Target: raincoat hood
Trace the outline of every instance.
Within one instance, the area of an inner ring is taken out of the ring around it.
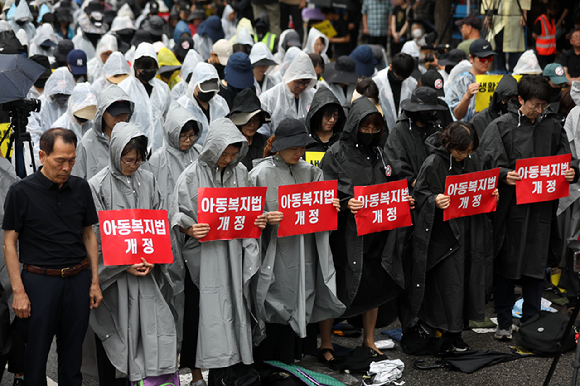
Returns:
[[[219,79],[218,73],[214,66],[203,62],[199,62],[196,66],[193,72],[193,74],[188,86],[188,94],[192,96],[195,89],[197,85],[211,79]]]
[[[45,23],[40,27],[38,29],[36,34],[32,40],[38,47],[47,40],[49,40],[54,43],[58,45],[59,39],[55,33],[53,28],[51,24]]]
[[[251,50],[250,56],[250,60],[253,65],[259,61],[265,59],[271,60],[277,62],[274,56],[266,44],[262,42],[259,42],[254,44]]]
[[[97,107],[97,112],[93,124],[93,129],[99,137],[104,135],[102,125],[102,116],[109,106],[118,101],[127,101],[130,103],[132,112],[134,111],[134,103],[126,93],[121,88],[116,85],[111,85],[104,89],[100,96]]]
[[[542,74],[543,72],[538,62],[538,60],[533,50],[529,50],[524,52],[518,60],[516,65],[513,70],[513,75],[530,74]]]
[[[22,23],[26,22],[30,22],[33,20],[33,16],[29,8],[28,2],[24,1],[20,1],[19,5],[17,6],[13,16],[13,19],[17,22]]]
[[[134,138],[142,136],[145,136],[136,126],[130,123],[120,122],[122,123],[117,123],[111,133],[111,137],[109,150],[110,154],[110,168],[113,175],[122,176],[121,169],[121,155],[126,145]]]
[[[181,36],[185,33],[187,33],[191,38],[191,30],[190,30],[188,25],[185,21],[181,20],[176,24],[174,32],[173,37],[175,44],[177,44]]]
[[[324,43],[324,47],[320,53],[320,55],[324,55],[327,51],[329,46],[329,39],[321,32],[317,28],[312,27],[309,32],[308,37],[305,48],[304,47],[304,52],[308,54],[311,53],[315,53],[314,48],[315,43],[318,38],[322,38]]]
[[[189,75],[192,74],[198,63],[203,62],[203,59],[200,54],[196,51],[192,49],[188,51],[188,52],[184,59],[181,70],[181,75],[182,81],[186,81]]]
[[[227,4],[224,9],[222,15],[221,20],[224,21],[230,22],[229,17],[234,11],[234,10],[230,4]]]
[[[508,74],[503,76],[493,94],[490,103],[489,107],[497,107],[501,103],[504,98],[506,98],[518,95],[517,90],[517,82],[515,78]]]
[[[196,144],[201,136],[204,127],[195,119],[195,117],[184,108],[179,105],[173,107],[164,124],[164,133],[166,142],[172,150],[173,149],[182,152],[179,147],[179,138],[181,130],[186,123],[193,120],[197,125],[199,131],[197,136],[196,136],[190,149]]]
[[[580,81],[573,81],[571,85],[570,94],[571,97],[577,106],[580,106]]]
[[[339,101],[331,90],[326,87],[320,87],[314,95],[310,108],[306,117],[305,124],[310,134],[314,134],[313,130],[315,131],[319,128],[314,128],[311,126],[313,118],[322,110],[322,108],[330,104],[333,104],[337,106],[340,114],[340,118],[333,127],[333,133],[337,133],[342,132],[346,121],[344,110]]]
[[[144,43],[139,44],[135,52],[135,57],[134,55],[133,63],[138,59],[142,57],[150,57],[154,59],[158,66],[159,66],[159,61],[158,63],[157,55],[155,49],[152,44],[144,42]]]
[[[251,35],[255,35],[255,31],[252,24],[250,20],[246,18],[242,18],[242,19],[238,21],[235,35],[231,37],[230,41],[232,44],[239,43],[252,45],[255,43]],[[250,41],[247,40],[249,35]]]
[[[417,59],[420,58],[421,54],[419,48],[415,42],[413,41],[407,41],[403,46],[401,50],[401,53],[405,53]]]
[[[70,72],[65,66],[60,68],[56,69],[48,79],[45,86],[44,93],[49,97],[56,94],[64,94],[71,95],[76,84],[73,76]]]
[[[117,52],[118,50],[118,46],[117,39],[112,35],[107,34],[102,37],[97,45],[96,52],[96,57],[98,61],[102,63],[101,54],[108,51]]]
[[[354,101],[350,110],[340,141],[349,143],[355,145],[357,144],[357,135],[360,122],[367,116],[372,113],[379,113],[379,112],[371,101],[366,97],[362,96]]]
[[[317,78],[316,73],[314,67],[310,58],[305,52],[300,51],[289,66],[284,75],[283,79],[285,84],[300,79],[311,79],[313,80],[310,84],[306,89],[314,88]]]
[[[227,167],[233,169],[245,156],[248,151],[248,144],[246,139],[237,127],[233,123],[229,118],[221,118],[213,121],[210,126],[203,148],[200,155],[199,160],[205,162],[211,167],[217,167],[217,163],[222,154],[228,146],[237,143],[242,144],[237,156]]]
[[[119,14],[120,10],[117,17],[113,20],[110,31],[111,33],[126,29],[129,29],[136,30],[136,28],[131,17],[129,16],[122,16]],[[123,7],[125,6],[124,4]]]
[[[117,13],[117,18],[122,17],[128,17],[132,20],[135,20],[135,17],[134,12],[133,12],[129,3],[124,3],[119,9]]]
[[[235,12],[231,5],[227,4],[224,9],[222,14],[221,21],[222,28],[224,32],[225,36],[224,38],[229,40],[230,39],[237,34],[238,30],[237,29],[237,21],[236,17],[233,21],[228,20],[230,15]]]
[[[106,78],[116,75],[130,74],[130,68],[128,63],[124,55],[120,52],[117,51],[112,53],[107,61],[103,67],[103,72]]]
[[[290,47],[284,56],[283,60],[279,68],[279,74],[283,77],[290,65],[294,60],[298,54],[298,53],[303,52],[297,47]]]
[[[97,108],[97,92],[93,89],[89,83],[78,83],[74,88],[70,97],[68,101],[68,113],[72,115],[81,110],[90,106],[94,106],[94,112]]]

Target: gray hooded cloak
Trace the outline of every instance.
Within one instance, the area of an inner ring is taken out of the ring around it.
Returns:
[[[278,238],[277,234],[278,226],[267,226],[262,237],[265,253],[256,283],[256,305],[259,318],[268,323],[277,323],[291,326],[296,334],[302,338],[306,337],[306,324],[338,317],[344,312],[345,306],[338,300],[336,292],[336,274],[329,242],[330,232],[322,232]],[[268,186],[265,208],[266,211],[278,211],[278,186],[312,182],[324,180],[322,170],[301,159],[296,165],[288,165],[278,154],[258,161],[249,175],[254,186]]]
[[[241,362],[248,364],[252,364],[252,316],[250,310],[250,279],[258,271],[260,263],[259,242],[255,239],[240,239],[225,241],[209,241],[201,243],[196,239],[187,237],[179,231],[179,227],[188,228],[197,223],[198,187],[243,187],[251,185],[246,167],[240,162],[244,157],[248,148],[247,140],[229,119],[219,118],[212,123],[199,159],[185,169],[178,179],[170,208],[170,223],[175,244],[174,248],[175,262],[170,268],[175,287],[175,295],[177,299],[183,294],[185,269],[183,264],[187,264],[193,283],[198,286],[200,294],[198,342],[196,358],[196,367],[209,369],[228,367]],[[236,143],[243,144],[237,156],[225,169],[223,175],[217,163],[224,150],[230,145]],[[179,315],[182,324],[183,315]]]
[[[72,174],[89,180],[109,164],[109,138],[103,131],[103,115],[110,105],[119,101],[129,101],[132,112],[134,108],[134,103],[122,89],[116,85],[110,85],[104,90],[100,96],[97,107],[97,112],[93,121],[92,128],[84,134],[77,146],[77,155],[75,164],[72,171]]]
[[[101,306],[91,311],[90,322],[91,326],[102,342],[108,357],[117,370],[117,375],[136,381],[153,376],[177,372],[177,337],[174,318],[169,304],[164,295],[164,288],[171,285],[168,279],[164,265],[156,265],[149,275],[142,277],[137,277],[125,271],[130,266],[104,266],[102,256],[99,226],[94,225],[99,244],[99,279],[103,297]],[[110,147],[110,164],[89,181],[97,210],[140,209],[159,209],[162,205],[162,199],[154,176],[146,170],[137,169],[133,175],[127,177],[121,173],[121,154],[127,143],[133,138],[145,135],[133,125],[126,123],[118,123],[112,132]]]

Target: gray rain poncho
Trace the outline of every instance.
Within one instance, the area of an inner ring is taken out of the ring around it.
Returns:
[[[43,55],[47,56],[52,63],[54,61],[53,50],[54,47],[45,48],[40,45],[48,40],[57,45],[62,38],[57,35],[54,30],[51,24],[45,23],[38,28],[34,37],[29,36],[30,45],[29,52],[29,57],[35,55]]]
[[[284,237],[277,237],[278,226],[269,226],[262,232],[262,239],[264,252],[259,274],[255,284],[256,306],[259,320],[268,323],[290,325],[296,334],[302,338],[306,337],[307,324],[338,317],[344,312],[345,306],[337,299],[336,274],[329,242],[330,231]],[[320,181],[324,179],[321,169],[302,160],[293,166],[288,164],[278,155],[258,160],[249,175],[253,185],[268,187],[265,206],[265,211],[278,211],[278,186]]]
[[[196,86],[210,79],[219,79],[218,73],[214,66],[207,63],[199,62],[196,66],[186,92],[186,93],[176,101],[194,116],[196,121],[202,124],[203,128],[202,134],[198,142],[203,145],[211,123],[203,112],[197,101],[193,96]],[[216,94],[209,102],[209,112],[211,121],[225,117],[229,112],[229,108],[224,98]]]
[[[67,111],[68,107],[67,102],[60,105],[55,102],[52,97],[58,94],[62,94],[71,95],[76,83],[73,76],[66,67],[62,67],[55,70],[48,79],[45,86],[43,94],[39,99],[41,103],[41,109],[39,113],[33,112],[30,115],[28,128],[34,147],[34,155],[38,161],[39,144],[40,138],[44,132],[51,128],[53,123]]]
[[[201,56],[196,50],[190,49],[184,59],[181,69],[181,81],[172,88],[171,93],[172,100],[176,101],[181,97],[186,94],[188,86],[187,78],[192,74],[195,68],[199,62],[203,62],[203,58]]]
[[[280,121],[286,118],[300,119],[303,123],[315,93],[313,88],[317,82],[317,77],[310,57],[305,52],[299,52],[285,73],[283,78],[283,82],[260,95],[260,100],[262,104],[262,108],[271,114],[271,124],[262,126],[259,132],[266,135],[271,136],[277,127]],[[295,96],[288,87],[288,83],[302,79],[312,79],[309,85],[299,96],[297,105]]]
[[[140,102],[135,105],[135,110],[130,122],[133,123],[145,133],[149,140],[149,145],[150,149],[155,150],[159,148],[163,145],[163,124],[171,102],[170,90],[166,83],[156,78],[150,79],[149,84],[153,87],[150,97],[142,82],[134,76],[131,76],[122,81],[119,85],[129,96],[134,101]],[[141,43],[137,48],[133,63],[138,59],[142,57],[152,57],[158,65],[157,56],[153,45],[149,43]]]
[[[169,115],[164,125],[164,131],[165,139],[163,147],[154,152],[150,159],[144,166],[153,173],[157,179],[166,209],[168,209],[175,186],[176,181],[185,168],[198,159],[201,150],[201,146],[196,144],[203,129],[201,124],[197,123],[194,116],[178,104],[175,101],[171,106]],[[192,145],[186,152],[179,149],[179,139],[181,130],[188,121],[193,121],[197,124],[199,132]]]
[[[282,79],[281,75],[278,73],[272,73],[273,67],[271,66],[265,75],[261,86],[254,78],[254,84],[256,91],[257,96],[260,96],[260,94],[272,88],[277,84],[281,83]],[[259,42],[254,44],[251,50],[249,57],[252,64],[253,65],[261,60],[266,59],[276,61],[273,55],[268,47],[265,43]]]
[[[107,61],[103,66],[100,77],[94,81],[92,85],[96,92],[100,94],[104,88],[111,84],[113,84],[106,79],[112,76],[119,75],[130,74],[131,72],[129,65],[125,57],[122,53],[117,51],[112,53]]]
[[[36,33],[36,29],[33,23],[33,16],[30,10],[27,2],[20,2],[16,9],[14,14],[12,18],[10,18],[9,23],[12,27],[15,33],[18,33],[20,29],[24,29],[27,34],[30,41],[34,37]]]
[[[384,118],[387,124],[387,127],[390,131],[395,125],[401,110],[400,105],[398,111],[395,110],[395,103],[391,87],[389,82],[388,75],[389,67],[377,73],[373,78],[373,80],[376,84],[379,90],[379,100]],[[400,101],[410,98],[413,91],[416,87],[418,81],[411,76],[403,81],[401,89]]]
[[[83,124],[79,124],[74,115],[74,113],[93,105],[96,110],[97,106],[97,95],[96,93],[89,83],[80,83],[75,86],[68,102],[68,108],[65,114],[55,121],[52,126],[57,127],[66,128],[75,132],[79,143],[86,132],[92,128],[92,121],[88,121]]]
[[[93,309],[90,316],[90,325],[101,340],[108,357],[118,373],[132,381],[138,381],[148,377],[177,372],[177,338],[172,310],[163,291],[170,285],[165,264],[157,264],[149,274],[140,278],[125,271],[130,266],[104,266],[102,257],[99,225],[94,225],[99,244],[99,281],[103,297],[100,307]],[[128,123],[118,123],[112,132],[110,150],[110,164],[89,181],[95,204],[97,210],[142,209],[161,209],[162,199],[154,176],[149,172],[138,168],[131,177],[121,174],[121,153],[131,139],[143,135],[136,126]]]
[[[77,146],[77,153],[76,162],[72,170],[72,174],[83,178],[89,180],[109,164],[109,145],[110,139],[103,131],[103,114],[112,103],[119,101],[129,101],[133,111],[134,107],[134,103],[124,91],[119,87],[115,85],[111,85],[105,88],[100,96],[97,108],[97,112],[93,121],[92,129],[85,134]]]
[[[101,54],[108,51],[116,52],[118,49],[117,40],[115,36],[107,34],[102,37],[97,45],[95,57],[89,60],[87,64],[87,76],[89,83],[93,83],[97,79],[102,76],[103,67],[104,63],[101,59]]]
[[[206,141],[198,160],[185,169],[178,179],[170,208],[170,222],[174,244],[173,248],[175,261],[170,269],[175,286],[176,304],[183,295],[185,272],[184,264],[187,264],[193,283],[198,286],[200,293],[198,342],[196,360],[196,367],[210,369],[228,367],[238,363],[251,364],[253,343],[259,343],[258,339],[252,340],[252,326],[250,280],[258,271],[260,264],[260,248],[257,239],[238,239],[227,241],[209,241],[201,243],[196,239],[184,235],[179,231],[179,227],[188,228],[197,223],[198,187],[243,187],[251,185],[246,167],[240,162],[244,157],[248,148],[247,140],[229,119],[224,118],[213,121]],[[217,166],[217,162],[225,149],[234,142],[243,144],[237,156],[225,169],[222,177],[222,170]],[[176,307],[182,311],[177,321],[183,321],[183,307]]]
[[[316,28],[312,27],[309,32],[305,48],[303,50],[306,54],[315,53],[314,46],[315,43],[318,38],[322,38],[324,45],[323,49],[320,53],[323,59],[325,64],[329,63],[330,61],[326,52],[328,51],[329,45],[329,39]]]

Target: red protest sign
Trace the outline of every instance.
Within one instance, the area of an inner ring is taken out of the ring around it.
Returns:
[[[208,235],[198,241],[228,240],[244,238],[259,238],[261,234],[261,229],[254,224],[257,217],[263,214],[264,204],[267,187],[240,187],[238,188],[198,188],[198,223],[203,224],[209,224],[210,228]]]
[[[278,195],[279,211],[285,215],[279,225],[278,236],[281,237],[325,231],[337,230],[337,212],[332,203],[333,199],[337,197],[337,180],[331,181],[325,181],[279,186],[278,191]]]
[[[405,198],[409,195],[408,190],[407,179],[398,181],[369,186],[355,186],[354,191],[356,199],[363,202],[363,208],[358,211],[355,215],[358,236],[412,225],[409,201]]]
[[[497,187],[499,177],[500,167],[495,169],[452,176],[447,176],[445,187],[445,195],[450,196],[450,206],[443,211],[444,215],[444,221],[459,217],[468,216],[495,211],[497,206],[497,199],[492,194]]]
[[[112,210],[98,211],[104,266],[121,265],[131,265],[141,263],[141,258],[145,258],[148,263],[160,264],[173,263],[173,257],[170,239],[167,210],[124,209],[126,210]]]
[[[516,182],[516,193],[517,205],[522,204],[538,202],[555,200],[569,195],[569,182],[565,180],[564,174],[570,168],[571,154],[565,154],[563,155],[522,159],[516,161],[516,171],[523,179]]]

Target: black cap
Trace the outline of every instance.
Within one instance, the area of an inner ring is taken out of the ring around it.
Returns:
[[[276,140],[272,146],[271,151],[275,153],[288,148],[308,146],[317,142],[309,135],[306,127],[303,123],[296,119],[290,118],[286,118],[280,122],[275,131]]]
[[[421,77],[421,85],[427,87],[431,88],[435,90],[438,96],[444,96],[444,81],[442,75],[438,71],[434,69],[430,69],[424,73]]]
[[[182,36],[175,45],[174,48],[174,54],[184,59],[188,52],[188,51],[194,48],[194,43],[191,37],[187,36]]]
[[[106,110],[109,114],[113,116],[117,116],[124,113],[130,114],[132,113],[130,101],[117,101],[110,105]]]
[[[71,40],[66,39],[62,39],[58,44],[53,54],[56,60],[63,63],[68,61],[67,60],[68,54],[74,49],[74,45]]]
[[[456,65],[463,60],[466,59],[466,55],[464,51],[460,49],[452,49],[447,54],[445,58],[439,60],[438,63],[439,65],[446,66],[450,65],[454,66]]]
[[[483,39],[477,39],[471,43],[469,51],[470,55],[480,57],[485,57],[496,54],[492,49],[491,45],[487,40]]]
[[[437,110],[444,110],[447,108],[438,103],[438,98],[437,93],[434,88],[424,87],[417,87],[413,92],[411,98],[402,101],[400,106],[402,110],[411,112],[415,112]]]
[[[154,0],[153,0],[149,2],[149,11],[150,15],[157,15],[159,12],[159,4]]]
[[[359,76],[356,72],[356,61],[352,58],[348,56],[344,55],[338,58],[336,62],[333,62],[326,65],[323,77],[327,82],[332,83],[336,83],[340,84],[344,83],[351,84],[356,84],[358,80]]]
[[[469,15],[463,19],[456,21],[455,24],[456,26],[460,27],[465,24],[469,25],[478,30],[481,30],[482,26],[482,24],[481,19],[474,15]]]

